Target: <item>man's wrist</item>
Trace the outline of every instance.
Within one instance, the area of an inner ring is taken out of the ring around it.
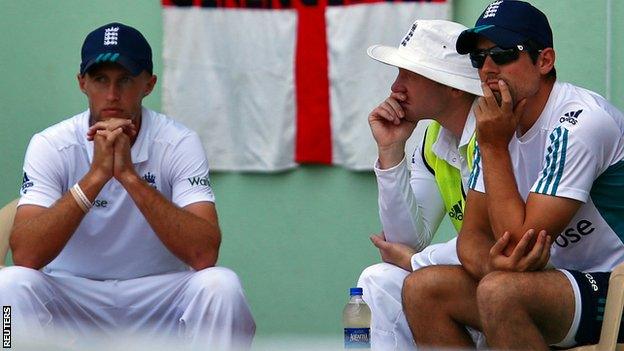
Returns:
[[[489,142],[485,143],[480,143],[478,144],[480,152],[482,153],[487,152],[493,153],[504,152],[508,152],[509,143],[505,143],[501,142],[498,143],[494,142]]]
[[[412,262],[412,258],[414,254],[409,254],[404,257],[403,256],[403,261],[401,267],[406,270],[410,272],[414,271],[413,270]]]
[[[127,171],[122,173],[115,177],[124,187],[130,186],[141,182],[141,179],[137,173],[132,171]]]
[[[402,161],[405,156],[405,144],[403,143],[400,145],[395,145],[384,147],[379,147],[378,152],[379,168],[383,170],[395,167]]]
[[[91,169],[85,176],[83,179],[87,184],[100,188],[104,186],[112,177],[111,175],[101,170],[97,169]]]

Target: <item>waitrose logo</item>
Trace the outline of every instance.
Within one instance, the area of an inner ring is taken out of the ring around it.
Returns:
[[[210,186],[210,182],[208,176],[203,176],[205,177],[197,177],[187,178],[190,183],[191,186]]]

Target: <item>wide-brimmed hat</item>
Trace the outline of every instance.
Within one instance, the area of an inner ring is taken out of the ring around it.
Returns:
[[[405,69],[413,72],[439,83],[468,92],[472,94],[482,96],[483,94],[478,72],[472,65],[468,57],[458,54],[455,48],[458,35],[467,28],[460,24],[443,20],[417,20],[413,24],[397,48],[388,46],[376,45],[369,47],[367,52],[370,57],[383,63]]]

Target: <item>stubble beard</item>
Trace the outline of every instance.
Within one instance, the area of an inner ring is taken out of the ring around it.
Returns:
[[[515,107],[515,104],[517,100],[515,90],[505,81],[507,84],[511,98],[512,103],[512,107]],[[496,100],[498,105],[501,106],[502,104],[502,96],[500,91],[497,90],[492,92]]]
[[[501,106],[502,102],[502,96],[500,92],[496,91],[494,91],[493,94],[496,100],[498,105]]]

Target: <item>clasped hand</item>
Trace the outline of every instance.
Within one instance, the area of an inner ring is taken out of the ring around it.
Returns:
[[[131,158],[131,141],[137,134],[137,129],[130,119],[125,119],[114,118],[104,121],[100,121],[91,126],[87,133],[87,139],[94,142],[94,154],[91,169],[101,176],[106,181],[113,177],[121,181],[124,176],[135,173]]]
[[[527,250],[535,234],[535,229],[529,229],[517,244],[509,256],[504,254],[505,249],[510,243],[511,233],[505,232],[492,247],[489,253],[489,265],[490,271],[506,271],[521,272],[541,270],[547,265],[550,257],[551,237],[547,235],[545,230],[540,231],[533,247],[527,252]]]

